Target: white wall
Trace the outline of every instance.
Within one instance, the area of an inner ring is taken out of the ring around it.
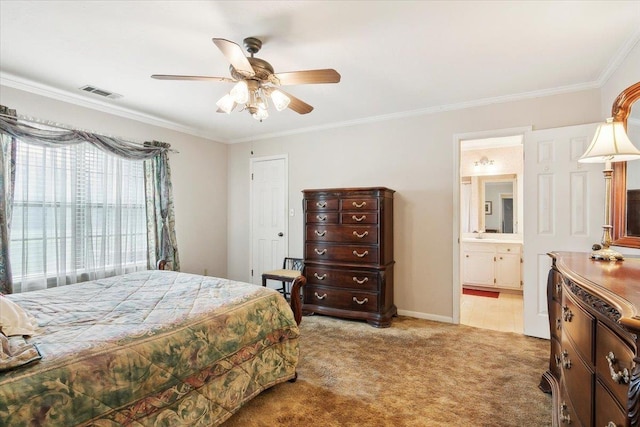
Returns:
[[[0,85],[0,104],[16,109],[20,114],[109,135],[114,135],[136,141],[158,140],[170,143],[179,153],[170,154],[176,221],[176,231],[182,271],[201,274],[207,269],[209,275],[225,277],[227,273],[227,146],[223,144],[75,105]]]
[[[252,150],[255,157],[287,153],[289,160],[289,206],[295,208],[295,215],[289,222],[289,254],[302,257],[303,249],[302,189],[316,188],[374,186],[385,186],[396,190],[394,211],[395,217],[394,238],[396,266],[395,271],[395,303],[403,313],[445,320],[452,319],[453,269],[453,209],[453,134],[528,126],[533,126],[534,130],[600,121],[600,90],[590,90],[579,92],[441,113],[397,119],[233,145],[229,147],[229,232],[228,277],[240,280],[249,280],[249,195],[249,161]]]

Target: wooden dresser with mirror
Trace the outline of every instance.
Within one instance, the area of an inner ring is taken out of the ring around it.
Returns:
[[[640,358],[639,354],[640,320],[640,256],[629,256],[623,261],[602,261],[590,259],[588,253],[549,253],[554,262],[548,276],[547,291],[551,351],[548,371],[543,376],[540,387],[553,395],[552,425],[613,427],[640,426]],[[640,161],[613,163],[613,180],[612,229],[613,245],[640,249],[640,232],[638,225],[640,209],[637,195],[640,191]],[[636,112],[637,119],[629,120],[633,104],[640,98],[640,81],[624,90],[614,101],[612,112],[613,120],[625,123],[630,140],[638,146],[640,131],[640,111]]]

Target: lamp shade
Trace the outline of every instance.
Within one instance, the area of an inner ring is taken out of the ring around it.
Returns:
[[[640,159],[640,150],[637,149],[630,140],[627,135],[622,122],[615,122],[610,117],[605,123],[598,126],[594,137],[590,145],[586,151],[578,161],[582,163],[599,163],[625,161]]]
[[[217,101],[216,105],[224,112],[228,114],[232,112],[236,105],[236,103],[233,98],[230,94],[226,94],[226,95],[221,98],[221,99]]]
[[[240,81],[233,87],[229,94],[237,104],[243,104],[247,102],[249,98],[249,93],[248,86],[246,81]]]
[[[287,108],[290,103],[290,98],[286,95],[277,89],[272,91],[270,95],[275,107],[276,107],[277,111],[281,111]]]

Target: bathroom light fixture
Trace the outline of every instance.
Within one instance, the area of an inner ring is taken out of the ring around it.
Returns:
[[[612,242],[611,232],[612,228],[611,221],[611,179],[613,171],[611,162],[628,161],[640,159],[640,152],[628,138],[622,122],[614,122],[612,118],[608,118],[605,123],[598,126],[593,139],[586,151],[578,161],[582,163],[606,163],[603,171],[605,182],[605,204],[603,232],[601,249],[595,250],[590,254],[592,259],[615,261],[624,259],[623,255],[609,248]]]
[[[492,165],[494,164],[494,160],[489,160],[486,156],[482,156],[478,161],[475,161],[475,166],[483,166]]]

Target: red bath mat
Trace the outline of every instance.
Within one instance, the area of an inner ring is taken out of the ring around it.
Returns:
[[[463,288],[463,294],[477,296],[481,296],[493,298],[498,298],[499,296],[499,292],[480,290],[471,289]]]

